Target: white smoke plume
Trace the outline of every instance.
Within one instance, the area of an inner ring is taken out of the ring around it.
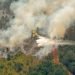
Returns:
[[[44,46],[44,47],[39,50],[41,51],[38,51],[38,52],[33,55],[39,58],[40,59],[41,59],[46,56],[53,51],[52,50],[53,47],[49,45],[48,46]]]
[[[36,30],[37,28],[42,29],[43,27],[43,31],[39,32],[41,33],[46,31],[47,33],[45,34],[51,37],[49,38],[53,39],[55,36],[57,40],[59,38],[63,38],[67,28],[69,27],[72,20],[75,20],[75,14],[74,16],[75,10],[75,1],[73,0],[19,0],[17,1],[12,2],[10,8],[12,12],[13,12],[15,17],[9,21],[10,26],[9,26],[7,30],[1,30],[0,33],[0,45],[8,46],[11,47],[15,47],[19,45],[26,39],[31,37],[32,31],[32,30]],[[47,55],[49,52],[46,53],[46,54]],[[49,47],[44,48],[46,49]],[[44,51],[43,53],[45,53]]]
[[[39,50],[41,51],[39,51],[34,55],[40,58],[41,59],[45,56],[46,56],[53,51],[54,48],[58,48],[59,44],[60,46],[67,45],[71,45],[69,46],[75,45],[75,42],[71,40],[65,40],[59,39],[61,40],[55,39],[51,39],[46,37],[40,36],[39,37],[36,41],[38,45],[38,47],[44,47]]]
[[[50,22],[50,26],[48,30],[49,30],[48,33],[49,34],[51,38],[55,37],[59,38],[57,37],[64,37],[65,32],[68,27],[69,27],[71,22],[74,20],[75,20],[75,16],[74,18],[75,14],[74,16],[75,11],[75,7],[74,4],[75,6],[75,1],[74,0],[70,1],[72,0],[67,0],[66,1],[64,1],[63,7],[52,15]],[[67,3],[65,2],[67,1]]]
[[[23,41],[31,36],[32,30],[35,30],[38,26],[39,28],[43,26],[41,25],[44,25],[45,21],[46,17],[45,19],[46,16],[40,13],[43,8],[44,6],[45,8],[46,2],[44,0],[39,2],[38,0],[35,1],[31,0],[27,1],[23,0],[20,0],[16,2],[15,1],[11,4],[10,8],[13,13],[14,13],[15,17],[14,19],[10,20],[10,26],[7,30],[1,31],[1,35],[0,42],[1,40],[0,44],[8,45],[7,44],[10,46],[15,46],[22,43]],[[42,3],[43,2],[42,6],[40,3],[41,2]],[[38,5],[39,3],[39,7]]]
[[[74,20],[75,20],[75,16],[74,18],[75,14],[74,16],[75,10],[75,8],[71,6],[66,6],[62,8],[53,15],[51,20],[50,21],[50,26],[48,30],[49,30],[48,34],[49,34],[51,38],[56,37],[56,38],[63,37],[64,37],[65,32],[68,27],[69,27],[71,22]]]

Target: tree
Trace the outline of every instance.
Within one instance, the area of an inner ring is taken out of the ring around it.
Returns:
[[[29,75],[68,75],[68,74],[64,69],[62,65],[56,65],[52,63],[52,60],[45,60],[47,61],[43,61],[41,64],[34,68],[29,71]]]
[[[23,64],[17,63],[15,63],[14,68],[15,66],[15,70],[18,72],[21,72],[23,68]]]

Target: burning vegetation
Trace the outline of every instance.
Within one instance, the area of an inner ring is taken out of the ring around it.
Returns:
[[[3,0],[1,1],[0,2],[3,4],[0,4],[0,38],[0,58],[4,58],[8,59],[9,57],[16,56],[18,52],[20,52],[27,56],[30,55],[35,57],[35,56],[40,59],[42,59],[46,57],[47,56],[52,53],[54,58],[53,60],[55,64],[61,63],[60,62],[60,57],[61,55],[62,59],[61,62],[65,64],[68,62],[62,62],[62,60],[66,60],[65,59],[62,55],[64,54],[62,51],[62,53],[59,57],[58,53],[63,49],[64,46],[64,48],[68,46],[74,46],[75,44],[74,40],[75,40],[75,22],[75,0],[13,0]],[[60,45],[62,49],[61,48],[59,52],[56,50],[59,50],[60,47]],[[70,58],[66,58],[67,60]],[[74,69],[73,73],[75,71]],[[68,67],[70,67],[69,65]],[[31,74],[33,74],[32,72]]]

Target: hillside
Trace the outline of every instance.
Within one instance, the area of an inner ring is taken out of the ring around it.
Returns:
[[[50,0],[46,0],[48,2],[46,3],[45,4],[45,0],[36,0],[37,1],[29,0],[0,0],[0,75],[75,75],[75,46],[63,45],[56,45],[56,49],[58,49],[58,52],[59,64],[54,64],[53,60],[52,51],[54,46],[57,40],[64,40],[75,41],[75,20],[74,16],[75,11],[74,2],[72,2],[69,0],[65,0],[65,2],[61,0],[56,0],[55,2]],[[53,47],[52,45],[48,46],[38,47],[38,45],[36,42],[36,41],[39,37],[40,36],[47,37],[47,38],[52,40],[55,41]],[[50,49],[51,51],[49,51]],[[70,4],[67,4],[68,3]],[[43,55],[44,54],[46,55]]]

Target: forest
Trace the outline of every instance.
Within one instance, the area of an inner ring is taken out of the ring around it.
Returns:
[[[0,58],[0,75],[75,75],[75,46],[70,46],[67,45],[63,46],[59,46],[58,49],[58,54],[60,63],[58,64],[54,64],[53,62],[53,58],[51,53],[47,54],[49,55],[44,58],[42,59],[41,60],[34,56],[30,55],[26,55],[19,51],[15,56],[12,56],[8,55],[10,56],[6,59]],[[9,8],[10,4],[14,1],[18,1],[16,0],[7,0],[2,3],[2,1],[0,0],[0,15],[1,13],[0,18],[0,29],[3,30],[8,28],[8,26],[10,26],[8,22],[9,22],[9,20],[15,17],[12,11],[10,11],[10,6]],[[66,31],[64,38],[64,40],[71,40],[75,41],[75,22],[73,21],[74,22],[70,24],[72,24]],[[29,46],[31,48],[29,45],[28,48],[29,50]]]

